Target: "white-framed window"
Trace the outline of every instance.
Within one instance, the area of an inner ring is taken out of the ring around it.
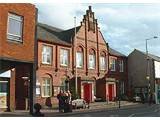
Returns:
[[[121,83],[120,86],[120,90],[122,96],[125,92],[125,86],[124,81],[119,82]]]
[[[60,49],[60,64],[63,66],[68,66],[69,60],[68,61],[69,58],[68,53],[70,52],[68,50],[64,49]]]
[[[81,52],[76,52],[76,67],[78,68],[82,68],[83,66],[83,53]]]
[[[23,21],[23,17],[21,16],[9,13],[8,14],[8,26],[7,30],[8,28],[7,33],[7,39],[13,41],[22,42],[22,35]]]
[[[106,61],[105,56],[100,56],[100,70],[106,70]]]
[[[42,85],[42,97],[51,97],[52,95],[52,85],[51,78],[43,78]]]
[[[39,82],[36,82],[36,96],[40,96],[41,92],[41,91],[40,87],[41,89],[40,84]]]
[[[52,47],[44,45],[42,48],[42,63],[45,64],[51,64],[52,60]]]
[[[116,59],[112,58],[110,62],[110,66],[111,68],[110,67],[111,71],[116,71]]]
[[[95,69],[95,54],[90,54],[89,57],[89,69]]]
[[[119,70],[120,72],[124,72],[124,67],[123,60],[120,60],[119,63]]]

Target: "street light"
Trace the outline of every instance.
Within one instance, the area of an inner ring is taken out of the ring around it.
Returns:
[[[149,63],[149,58],[148,54],[147,41],[154,39],[157,39],[158,37],[156,36],[146,39],[146,58],[147,62],[146,75],[146,80],[148,80],[148,97],[151,91],[150,88],[151,90],[150,85],[150,72],[149,68],[150,70],[149,66],[150,68]]]

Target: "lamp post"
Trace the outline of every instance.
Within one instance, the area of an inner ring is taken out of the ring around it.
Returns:
[[[76,56],[76,52],[75,53],[75,93],[77,96],[77,64],[76,63],[77,61],[76,58],[77,60]],[[76,42],[77,37],[76,34],[76,17],[74,17],[75,31],[75,40],[74,41],[75,47],[76,50],[74,51],[78,50],[76,48],[77,47]]]
[[[157,39],[159,37],[156,36],[146,39],[146,58],[147,62],[146,75],[146,79],[148,82],[148,97],[151,93],[151,90],[150,85],[151,87],[150,80],[150,68],[149,59],[148,52],[147,41],[154,39]]]
[[[121,86],[120,82],[121,83],[119,79],[118,83],[119,93],[117,94],[119,94],[118,98],[119,102],[119,109],[121,106],[121,102],[120,104],[121,98],[121,89],[120,84]]]

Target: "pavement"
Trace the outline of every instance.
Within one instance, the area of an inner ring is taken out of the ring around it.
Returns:
[[[93,102],[95,103],[90,103],[90,108],[88,109],[89,108],[83,109],[73,109],[73,112],[68,113],[61,113],[57,110],[59,109],[42,109],[41,112],[44,113],[45,116],[47,117],[56,116],[54,117],[58,116],[56,117],[60,116],[59,117],[63,116],[62,117],[66,115],[67,114],[67,115],[72,114],[77,114],[85,112],[102,111],[100,110],[115,108],[119,108],[119,102],[108,102],[110,103],[104,102]],[[32,117],[29,113],[29,111],[23,110],[16,110],[13,112],[2,112],[0,113],[0,117]],[[136,103],[125,101],[120,101],[120,105],[122,109],[123,106],[128,106],[140,104],[141,103]]]

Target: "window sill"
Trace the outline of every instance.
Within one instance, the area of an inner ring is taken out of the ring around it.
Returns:
[[[87,68],[90,70],[95,70],[95,68]]]
[[[51,97],[53,96],[42,96],[40,97],[45,98]]]
[[[12,39],[8,39],[6,40],[10,43],[20,44],[24,44],[23,43],[22,39],[21,41]]]
[[[53,64],[49,63],[43,63],[42,61],[41,65],[45,65],[50,66]]]
[[[68,65],[62,64],[59,66],[64,67],[68,67]]]
[[[78,69],[83,69],[83,67],[75,67]]]

